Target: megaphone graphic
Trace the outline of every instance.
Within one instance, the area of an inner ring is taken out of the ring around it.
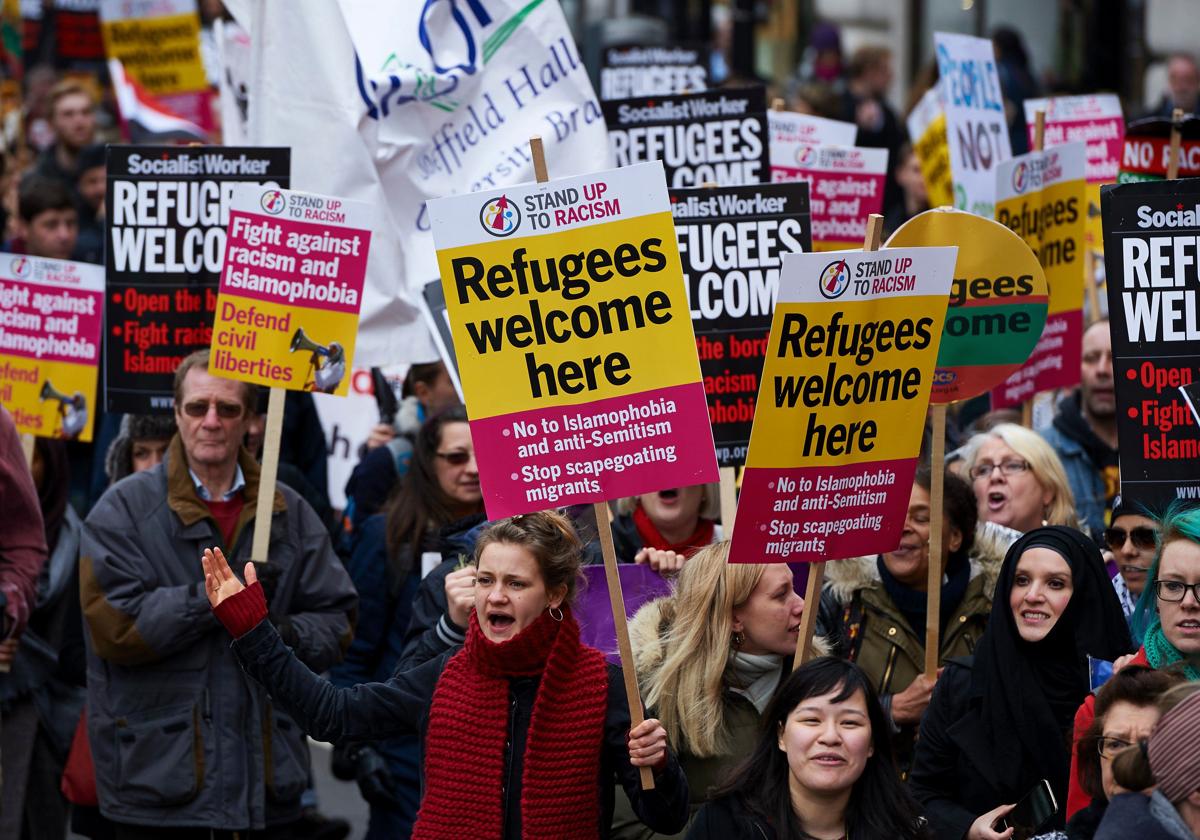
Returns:
[[[67,395],[59,391],[53,386],[49,380],[45,380],[39,395],[41,401],[43,402],[49,399],[58,400],[60,403],[69,404],[73,403],[73,397]]]
[[[69,396],[56,389],[47,379],[40,390],[39,397],[42,402],[51,399],[60,403],[58,410],[61,420],[61,428],[60,433],[63,438],[70,439],[76,438],[86,428],[88,415],[86,398],[79,392]]]
[[[298,328],[291,339],[290,352],[305,351],[310,353],[309,369],[306,375],[304,389],[332,393],[338,387],[345,375],[346,363],[345,351],[341,344],[335,341],[326,346],[318,343],[307,337],[302,328]]]
[[[325,346],[317,343],[308,338],[302,328],[298,328],[291,339],[290,348],[290,352],[307,351],[321,355],[327,355],[328,351]]]

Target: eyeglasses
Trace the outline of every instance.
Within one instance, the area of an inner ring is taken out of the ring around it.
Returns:
[[[473,453],[467,451],[458,450],[445,453],[441,452],[435,452],[436,457],[445,459],[450,465],[457,466],[462,466],[467,464],[473,457]]]
[[[1158,599],[1169,603],[1181,603],[1185,598],[1187,593],[1190,589],[1194,598],[1200,604],[1200,582],[1188,584],[1181,581],[1165,580],[1155,580],[1154,585]]]
[[[193,401],[183,404],[183,413],[190,417],[197,418],[204,418],[208,413],[210,406],[215,404],[218,417],[222,419],[236,419],[242,416],[244,409],[243,404],[218,401],[213,402],[203,401]]]
[[[1141,550],[1153,550],[1157,543],[1157,532],[1154,528],[1147,526],[1137,526],[1126,532],[1124,528],[1114,527],[1107,528],[1104,533],[1106,545],[1114,552],[1118,551],[1125,546],[1127,538],[1131,539],[1135,548]]]
[[[1097,746],[1099,754],[1104,758],[1112,760],[1119,752],[1133,745],[1129,742],[1118,738],[1102,737],[1097,740]]]
[[[1004,476],[1015,476],[1028,470],[1030,465],[1025,460],[1008,460],[1001,463],[978,463],[971,469],[970,474],[973,479],[977,480],[989,478],[995,469],[999,469]]]

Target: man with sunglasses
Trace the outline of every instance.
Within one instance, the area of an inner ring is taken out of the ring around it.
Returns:
[[[250,558],[260,467],[242,445],[256,390],[251,385],[210,375],[208,350],[186,356],[175,373],[175,418],[178,430],[161,465],[118,481],[100,500],[85,522],[80,561],[81,599],[87,628],[89,732],[101,811],[115,826],[117,840],[170,837],[232,838],[251,831],[264,840],[302,837],[301,795],[308,783],[308,747],[299,727],[242,673],[211,613],[196,560],[204,549],[219,544],[240,568]],[[316,672],[338,662],[349,643],[357,600],[350,578],[331,549],[328,531],[307,503],[288,486],[278,483],[273,500],[270,547],[261,571],[272,619],[296,655]]]
[[[1110,527],[1104,531],[1105,542],[1118,568],[1118,574],[1113,577],[1112,581],[1127,620],[1131,619],[1137,602],[1147,582],[1147,574],[1152,564],[1157,546],[1158,526],[1154,520],[1141,514],[1135,506],[1124,502],[1120,494],[1114,498]]]

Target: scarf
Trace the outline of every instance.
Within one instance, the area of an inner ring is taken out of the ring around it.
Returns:
[[[678,543],[669,543],[659,532],[640,504],[635,509],[633,515],[635,526],[645,546],[656,549],[675,552],[689,558],[700,549],[712,543],[714,532],[714,521],[699,517],[696,529],[689,537]]]
[[[972,696],[978,699],[984,739],[990,747],[996,777],[1003,781],[1005,802],[1018,798],[1039,779],[1049,779],[1059,801],[1065,801],[1069,768],[1069,754],[1063,734],[1070,731],[1075,712],[1089,692],[1088,655],[1110,662],[1132,650],[1127,624],[1096,544],[1077,531],[1060,525],[1033,529],[1010,546],[1001,568],[987,629],[977,645],[972,673]],[[1051,631],[1037,643],[1024,642],[1019,635],[1009,602],[1017,566],[1022,555],[1031,548],[1047,548],[1062,556],[1071,570],[1073,595]]]
[[[1176,666],[1186,677],[1187,681],[1200,681],[1200,668],[1187,660],[1184,656],[1166,637],[1163,631],[1160,618],[1156,615],[1147,631],[1143,641],[1147,659],[1151,667],[1156,670],[1163,670]]]
[[[755,707],[761,716],[764,712],[766,707],[781,679],[782,673],[783,657],[777,654],[757,655],[739,653],[734,651],[729,659],[725,672],[726,683],[731,690],[746,697]]]
[[[884,589],[919,638],[925,636],[928,593],[908,587],[896,579],[887,568],[882,555],[877,558],[877,567]],[[943,638],[947,622],[960,605],[970,582],[971,568],[966,552],[955,552],[949,556],[942,586],[939,620]]]
[[[600,755],[607,712],[608,675],[604,655],[580,642],[578,625],[565,605],[563,621],[555,621],[547,611],[508,642],[492,643],[483,634],[473,610],[465,646],[447,662],[434,691],[426,733],[425,790],[413,834],[414,840],[466,837],[496,840],[504,836],[504,795],[505,743],[509,736],[509,679],[540,676],[523,761],[521,796],[522,837],[531,840],[600,837]]]

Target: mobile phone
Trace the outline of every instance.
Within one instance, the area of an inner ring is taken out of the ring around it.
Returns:
[[[1004,831],[1010,828],[1016,829],[1015,834],[1027,836],[1037,831],[1049,821],[1059,809],[1052,789],[1048,780],[1043,779],[1022,798],[1007,815],[999,819],[994,827],[999,831]]]

